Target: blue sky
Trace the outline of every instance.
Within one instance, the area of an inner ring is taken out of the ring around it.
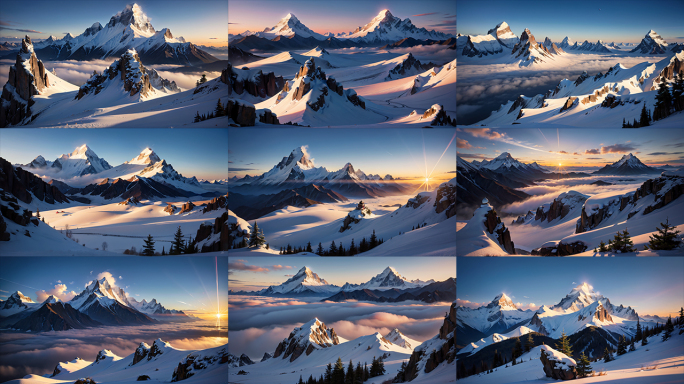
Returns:
[[[0,130],[0,156],[15,164],[26,164],[41,154],[47,161],[53,161],[61,155],[70,153],[83,144],[87,144],[99,157],[104,159],[113,167],[135,158],[146,147],[152,148],[160,158],[173,165],[174,169],[186,177],[194,176],[206,179],[223,179],[227,177],[227,161],[226,145],[228,141],[228,129],[30,129],[20,128]]]
[[[341,169],[347,162],[369,174],[390,174],[395,178],[417,178],[431,172],[433,178],[445,180],[453,178],[456,164],[455,129],[310,129],[304,128],[279,130],[269,129],[230,129],[229,134],[229,175],[241,177],[246,174],[259,175],[269,170],[296,148],[302,146],[308,146],[308,151],[316,167],[323,166],[332,172]]]
[[[48,38],[51,34],[61,39],[68,32],[75,36],[81,34],[95,22],[100,22],[103,27],[107,24],[112,16],[124,9],[127,4],[133,4],[133,0],[90,1],[86,0],[55,1],[35,0],[27,8],[27,3],[18,1],[3,1],[0,17],[0,41],[15,41],[12,37],[17,37],[19,41],[26,33],[33,39],[39,40]],[[225,46],[227,44],[226,25],[228,8],[226,0],[196,0],[190,3],[179,0],[141,0],[135,1],[143,10],[157,31],[168,27],[174,36],[182,36],[188,41],[201,45]]]
[[[258,258],[230,258],[228,267],[229,271],[229,288],[235,291],[244,290],[258,290],[273,285],[280,285],[299,271],[302,267],[306,266],[323,279],[334,285],[342,286],[347,282],[357,284],[366,282],[383,271],[387,266],[392,267],[401,275],[409,280],[420,279],[426,281],[432,279],[436,281],[443,281],[452,277],[456,277],[456,259],[440,257],[428,258],[418,258],[400,257],[388,259],[378,258],[345,259],[341,258],[312,258],[280,257],[276,258],[260,257]]]
[[[513,1],[500,0],[496,1],[458,0],[457,5],[458,33],[465,35],[472,34],[477,36],[485,33],[503,21],[508,23],[512,32],[518,36],[528,27],[538,41],[542,42],[547,35],[553,42],[559,42],[566,36],[581,43],[585,40],[595,42],[599,39],[609,42],[632,42],[637,43],[652,29],[661,35],[667,42],[684,41],[684,28],[681,17],[684,12],[684,3],[680,0],[638,1],[639,0],[599,1],[592,0],[558,1],[529,0]]]
[[[73,291],[78,295],[88,283],[97,278],[99,274],[108,272],[115,280],[115,284],[138,301],[155,299],[168,309],[192,310],[215,315],[218,307],[223,314],[227,308],[227,258],[201,257],[173,257],[155,258],[133,257],[45,257],[25,258],[3,257],[0,275],[0,298],[4,299],[16,291],[20,291],[36,302],[38,296],[37,291],[69,293]],[[218,277],[218,302],[217,299],[217,275]]]
[[[563,170],[595,170],[619,160],[625,154],[632,153],[647,165],[657,166],[662,165],[684,165],[684,131],[676,129],[645,129],[635,130],[613,129],[459,129],[457,143],[459,155],[468,161],[495,158],[503,152],[508,152],[515,158],[526,163],[535,162],[547,167],[556,167],[558,163],[563,164]]]
[[[594,287],[595,291],[605,296],[615,305],[631,306],[641,315],[668,315],[678,311],[684,302],[684,258],[679,257],[665,258],[639,258],[635,257],[613,258],[531,258],[527,257],[505,258],[481,258],[459,257],[458,262],[458,299],[484,305],[492,301],[497,294],[505,293],[516,303],[521,303],[527,307],[532,303],[538,306],[556,304],[576,286],[585,282]]]
[[[324,1],[297,0],[293,1],[260,1],[230,0],[229,5],[229,30],[232,35],[246,31],[262,31],[267,27],[273,27],[284,17],[289,13],[293,13],[302,23],[315,32],[323,34],[327,32],[340,33],[350,32],[368,23],[382,10],[387,9],[396,17],[403,19],[409,18],[416,27],[424,27],[429,30],[435,30],[447,33],[455,34],[455,26],[456,2],[452,0],[426,1],[397,0],[373,1],[356,0]]]

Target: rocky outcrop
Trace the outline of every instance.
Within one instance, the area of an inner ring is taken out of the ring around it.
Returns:
[[[560,242],[552,246],[547,246],[532,250],[531,255],[544,256],[567,256],[576,254],[584,252],[588,247],[583,241],[577,241],[572,243],[566,243]]]
[[[244,102],[240,100],[236,100],[228,99],[228,106],[227,110],[228,116],[231,119],[237,124],[241,126],[254,126],[256,118],[256,111],[254,105]]]
[[[42,61],[38,60],[35,54],[32,42],[28,35],[22,41],[22,46],[20,50],[17,54],[15,64],[10,66],[8,80],[3,89],[0,102],[0,128],[21,124],[26,118],[31,117],[32,113],[30,108],[34,103],[32,96],[40,94],[45,88],[49,87],[48,75]]]
[[[434,116],[434,117],[429,125],[436,126],[456,126],[456,119],[452,119],[445,111],[443,105],[434,105],[429,109],[425,111],[421,119],[426,119]]]
[[[436,197],[434,205],[436,213],[446,212],[447,219],[456,215],[456,185],[445,183],[438,188]]]
[[[271,72],[265,74],[260,70],[253,74],[250,73],[246,76],[238,76],[238,71],[250,71],[242,69],[234,69],[229,61],[227,70],[221,74],[221,81],[228,84],[228,95],[231,95],[233,92],[238,95],[242,95],[246,93],[256,97],[266,98],[271,97],[280,92],[286,82],[281,75],[277,77]]]
[[[136,206],[141,203],[140,202],[135,196],[131,196],[133,197],[129,197],[125,200],[119,203],[119,205],[136,205]]]
[[[596,312],[594,314],[594,319],[603,322],[607,321],[612,322],[613,320],[611,316],[604,307],[603,305],[599,305],[597,308]]]
[[[176,92],[181,90],[177,88],[175,83],[162,78],[153,70],[145,68],[134,48],[122,54],[119,59],[114,62],[100,74],[94,74],[85,84],[80,87],[75,99],[79,100],[89,94],[95,95],[100,93],[107,85],[111,81],[118,77],[123,83],[123,90],[131,96],[138,95],[138,99],[148,97],[150,93],[155,92],[150,81],[150,73],[152,72],[153,80],[157,87],[165,87],[170,91]]]
[[[537,333],[539,333],[545,336],[549,334],[548,332],[539,318],[537,313],[535,313],[531,320],[529,324],[538,328]]]
[[[9,241],[10,239],[10,235],[7,231],[7,224],[4,219],[3,215],[0,212],[0,241]]]
[[[341,343],[333,328],[327,328],[324,323],[316,319],[312,326],[310,331],[303,326],[292,331],[288,338],[279,343],[272,358],[279,358],[282,354],[282,360],[289,357],[289,361],[292,362],[305,353],[307,356],[317,348],[312,344],[316,344],[318,347],[325,348]],[[311,332],[307,335],[303,335],[302,332]],[[311,322],[306,324],[312,324]]]
[[[197,243],[203,242],[200,252],[208,252],[227,251],[229,246],[229,237],[228,212],[226,211],[219,217],[215,218],[213,224],[209,221],[201,224],[195,237],[196,244]]]
[[[200,351],[194,352],[189,354],[179,362],[178,366],[174,370],[171,381],[176,382],[184,380],[192,376],[197,372],[208,368],[212,366],[228,363],[233,356],[228,353],[227,348],[223,348],[213,355],[207,355]],[[244,353],[239,360],[240,362],[238,366],[241,366],[255,364]],[[246,358],[252,364],[243,364],[244,362],[243,358]]]
[[[409,55],[402,63],[397,65],[391,70],[389,72],[385,79],[386,80],[390,80],[399,78],[419,72],[423,72],[435,67],[437,65],[431,62],[423,64],[418,60],[409,52]]]
[[[684,177],[675,175],[664,175],[657,178],[646,180],[636,191],[621,196],[617,196],[601,206],[591,210],[587,213],[586,207],[583,207],[581,215],[576,224],[576,233],[582,233],[595,228],[610,215],[611,207],[614,207],[621,211],[631,206],[635,205],[637,201],[650,195],[654,195],[654,203],[648,206],[643,209],[643,216],[667,205],[684,194]],[[628,219],[636,215],[639,211],[629,212]]]
[[[143,342],[141,342],[139,346],[135,351],[132,363],[129,365],[134,365],[143,360],[147,358],[150,351],[150,346]]]
[[[540,361],[542,362],[544,371],[547,377],[550,377],[556,380],[569,380],[577,378],[577,374],[575,366],[570,366],[559,361],[555,360],[551,354],[542,349],[541,352]]]
[[[269,359],[273,357],[272,355],[266,352],[265,352],[260,362],[262,362]]]
[[[484,223],[487,230],[490,234],[496,233],[497,237],[497,240],[504,250],[510,254],[515,254],[515,249],[513,241],[512,243],[510,232],[501,221],[496,212],[492,208],[485,216],[485,221]]]
[[[280,124],[276,114],[272,113],[269,109],[264,109],[260,115],[259,113],[259,121],[262,123],[267,124],[278,125]]]
[[[370,209],[366,207],[362,200],[360,201],[355,209],[350,212],[345,218],[339,232],[343,232],[350,228],[351,223],[359,223],[363,217],[371,215]]]
[[[577,99],[577,97],[569,97],[566,101],[562,108],[560,109],[559,113],[562,112],[563,112],[569,109],[574,105],[576,105],[575,102]]]
[[[182,213],[188,212],[194,209],[195,205],[195,204],[190,201],[187,201],[189,202],[183,204],[180,212],[178,213],[180,214],[184,214]]]
[[[166,212],[170,215],[173,215],[178,208],[174,205],[170,203],[167,203],[167,205],[165,209],[164,208],[164,212]]]
[[[25,203],[31,203],[34,197],[49,204],[60,203],[66,203],[70,201],[56,186],[44,182],[41,178],[30,172],[24,170],[20,167],[14,168],[14,166],[4,159],[0,157],[0,188]]]
[[[202,212],[204,213],[223,208],[227,208],[227,200],[228,196],[227,194],[215,198],[208,202],[205,207],[204,207]]]

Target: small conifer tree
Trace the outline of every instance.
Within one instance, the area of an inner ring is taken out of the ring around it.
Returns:
[[[153,256],[155,252],[154,245],[153,237],[149,233],[147,239],[144,240],[144,243],[142,255],[147,256]]]
[[[665,223],[660,223],[661,228],[656,228],[657,232],[650,236],[649,248],[655,250],[671,250],[676,248],[681,245],[682,240],[678,238],[679,230],[674,226],[669,225],[669,217]]]
[[[585,354],[586,353],[582,352],[579,361],[577,362],[576,369],[577,375],[580,377],[587,377],[592,371],[592,367],[590,366],[590,362],[588,358]]]

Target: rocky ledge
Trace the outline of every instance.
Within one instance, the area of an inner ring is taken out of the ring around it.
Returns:
[[[510,254],[515,254],[515,249],[513,241],[512,243],[510,232],[501,221],[496,212],[492,209],[485,214],[485,219],[484,223],[487,230],[490,234],[497,233],[497,240],[504,250]]]

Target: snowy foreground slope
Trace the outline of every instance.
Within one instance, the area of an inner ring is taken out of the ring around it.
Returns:
[[[58,362],[53,376],[49,374],[43,376],[31,374],[22,379],[13,380],[8,382],[14,384],[34,384],[71,383],[81,378],[89,377],[97,383],[114,383],[121,384],[136,383],[142,375],[149,376],[149,380],[160,382],[182,381],[189,383],[204,383],[209,384],[225,382],[228,371],[228,354],[226,345],[204,350],[180,350],[158,338],[151,346],[143,342],[134,353],[124,357],[117,356],[112,351],[105,349],[99,352],[92,362],[78,358],[70,362]]]
[[[636,350],[620,356],[615,356],[615,360],[607,363],[600,361],[591,363],[594,372],[605,372],[604,376],[589,377],[581,379],[581,383],[628,383],[651,384],[674,383],[680,382],[684,374],[684,334],[678,334],[679,329],[675,328],[671,339],[663,342],[659,335],[649,338],[646,346],[635,343]],[[459,380],[459,383],[470,384],[470,383],[487,384],[546,383],[554,380],[547,377],[544,373],[540,357],[541,346],[537,346],[528,353],[523,354],[521,358],[522,362],[517,365],[497,368],[493,373],[476,375]]]

